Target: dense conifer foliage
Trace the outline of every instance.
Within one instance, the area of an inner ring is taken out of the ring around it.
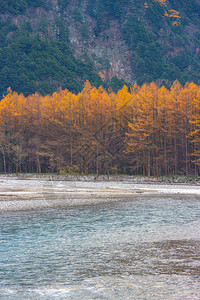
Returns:
[[[127,64],[130,64],[129,75],[131,85],[135,82],[140,85],[144,83],[153,81],[160,85],[164,84],[168,89],[177,78],[183,86],[189,80],[199,85],[200,55],[200,3],[196,0],[165,1],[161,0],[125,0],[121,1],[117,0],[74,0],[60,0],[56,1],[50,0],[41,1],[23,0],[18,1],[14,0],[0,1],[0,95],[4,94],[9,86],[15,91],[29,95],[36,91],[43,95],[56,91],[58,87],[67,88],[73,92],[80,92],[85,80],[89,80],[94,86],[99,87],[102,83],[106,89],[111,85],[116,90],[122,88],[122,82],[116,80],[117,73],[113,75],[114,79],[104,77],[104,82],[98,74],[100,67],[102,72],[106,73],[109,65],[112,74],[112,62],[91,55],[91,49],[96,41],[104,36],[105,41],[102,47],[106,47],[109,42],[107,38],[114,27],[120,28],[119,37],[121,45],[126,45],[131,57]],[[71,42],[73,38],[73,30],[78,30],[82,45],[85,45],[83,56],[74,55],[74,47]],[[89,56],[86,50],[90,48]]]
[[[1,37],[0,60],[0,88],[1,94],[6,92],[8,85],[20,93],[23,92],[26,96],[37,91],[43,95],[50,93],[52,93],[60,87],[68,88],[74,92],[80,91],[85,79],[89,79],[95,85],[100,85],[102,81],[97,73],[94,69],[91,61],[83,61],[74,57],[68,43],[67,31],[62,31],[62,39],[60,36],[60,41],[43,39],[37,34],[31,34],[31,29],[28,23],[23,24],[21,31],[14,24],[0,21]],[[7,36],[12,30],[12,38],[7,40]]]
[[[200,86],[188,82],[184,87],[176,80],[170,89],[159,87],[153,82],[149,84],[144,84],[140,87],[136,84],[129,89],[125,86],[115,94],[110,88],[108,92],[101,86],[97,89],[87,81],[81,93],[75,94],[66,89],[57,91],[51,95],[42,96],[36,93],[26,97],[10,90],[0,103],[0,172],[46,172],[91,174],[112,174],[121,173],[125,174],[160,175],[187,174],[200,174]]]

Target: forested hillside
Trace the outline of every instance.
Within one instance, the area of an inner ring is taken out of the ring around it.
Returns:
[[[53,0],[0,0],[0,95],[5,94],[9,86],[18,93],[23,93],[27,96],[37,91],[44,96],[55,91],[60,87],[67,88],[73,92],[79,92],[87,78],[96,87],[102,85],[107,89],[110,85],[114,91],[120,90],[125,82],[131,85],[154,81],[160,85],[164,84],[168,89],[177,78],[181,84],[192,81],[199,85],[200,55],[200,0],[194,0],[145,0]]]
[[[117,173],[151,175],[200,174],[200,14],[200,0],[122,0],[19,0],[0,0],[0,172],[37,172],[78,173],[113,174]]]

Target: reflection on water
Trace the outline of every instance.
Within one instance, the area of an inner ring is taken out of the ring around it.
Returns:
[[[158,198],[148,197],[132,201],[67,209],[58,209],[29,212],[16,212],[1,214],[0,219],[0,299],[7,299],[160,299],[199,299],[200,251],[200,202],[198,198],[181,196],[174,198]]]

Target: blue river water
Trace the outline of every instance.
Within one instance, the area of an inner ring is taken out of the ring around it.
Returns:
[[[0,214],[0,299],[82,299],[148,299],[186,299],[191,300],[200,298],[200,198],[193,196],[178,196],[139,197],[131,201],[123,201],[112,203],[65,208],[17,212],[5,212]]]

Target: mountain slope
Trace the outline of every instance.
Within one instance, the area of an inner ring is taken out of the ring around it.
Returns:
[[[93,85],[98,86],[102,84],[106,87],[110,86],[115,90],[120,89],[125,82],[132,84],[136,82],[140,84],[154,80],[159,84],[169,86],[176,78],[183,84],[189,80],[199,84],[200,58],[200,0],[194,0],[167,1],[161,0],[122,0],[56,0],[37,1],[27,0],[10,0],[6,1],[0,0],[0,94],[5,93],[8,86],[17,91],[27,95],[37,91],[42,94],[52,93],[60,86],[75,92],[80,91],[85,80],[90,80]]]

